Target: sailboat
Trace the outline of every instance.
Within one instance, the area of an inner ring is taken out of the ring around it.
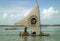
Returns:
[[[14,25],[20,25],[25,27],[23,35],[25,35],[25,33],[27,33],[27,28],[31,28],[31,29],[34,29],[36,31],[41,34],[40,32],[41,32],[41,27],[40,24],[41,22],[40,22],[40,13],[39,13],[39,6],[38,6],[38,3],[35,4],[35,5],[31,11],[25,18],[20,21],[16,22]],[[42,33],[42,35],[45,35]],[[35,35],[34,33],[33,35]],[[35,32],[34,32],[35,33]]]

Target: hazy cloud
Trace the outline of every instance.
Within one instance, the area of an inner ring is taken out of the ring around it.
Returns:
[[[44,19],[48,19],[52,18],[53,13],[54,14],[58,14],[60,12],[53,7],[51,7],[47,9],[46,8],[41,11],[43,12],[41,12],[43,16],[42,18]]]
[[[19,8],[15,7],[17,8],[0,8],[0,12],[2,13],[2,15],[0,18],[2,21],[2,23],[0,20],[1,24],[4,22],[4,24],[10,23],[8,24],[12,23],[11,24],[15,22],[20,20],[28,15],[31,9],[29,8]],[[1,15],[1,14],[0,14],[0,15]]]
[[[7,17],[9,15],[6,13],[3,14],[3,19]]]

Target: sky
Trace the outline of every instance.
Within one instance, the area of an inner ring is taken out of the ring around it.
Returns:
[[[20,20],[21,20],[27,16],[34,6],[36,2],[36,0],[0,0],[0,25],[11,25],[19,21]],[[37,0],[38,2],[40,12],[40,16],[41,24],[51,24],[49,25],[54,24],[60,24],[60,0]]]

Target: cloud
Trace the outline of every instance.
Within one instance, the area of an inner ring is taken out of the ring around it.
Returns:
[[[9,14],[5,13],[3,15],[3,19],[5,19],[8,15]]]
[[[58,13],[60,12],[53,7],[51,7],[47,9],[43,9],[41,13],[42,13],[42,18],[45,19],[49,19],[53,17],[53,15]]]
[[[10,16],[11,17],[23,16],[25,16],[26,17],[29,13],[31,9],[32,8],[26,8],[20,7],[17,7],[13,8],[0,8],[0,12],[4,13],[3,14],[3,18]]]
[[[0,10],[1,14],[0,15],[2,14],[2,16],[0,18],[2,21],[0,21],[1,23],[0,24],[13,24],[18,21],[22,19],[28,15],[31,9],[32,8],[25,8],[21,7],[23,8],[19,8],[15,7],[17,8],[0,8]]]

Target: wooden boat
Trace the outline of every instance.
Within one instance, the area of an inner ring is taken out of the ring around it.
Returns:
[[[31,34],[27,32],[28,33],[24,32],[20,32],[19,36],[51,36],[48,34],[43,34],[41,33],[37,35],[38,34]]]
[[[27,31],[26,27],[27,28],[31,28],[38,32],[38,33],[41,32],[41,28],[40,23],[41,23],[40,19],[39,8],[38,3],[36,3],[34,7],[31,11],[27,16],[28,17],[26,17],[20,21],[14,24],[15,25],[21,25],[25,27],[24,32],[22,32],[18,35],[22,36],[49,36],[49,34],[40,34],[38,35],[34,34],[30,34],[32,35],[28,34],[26,35]]]

